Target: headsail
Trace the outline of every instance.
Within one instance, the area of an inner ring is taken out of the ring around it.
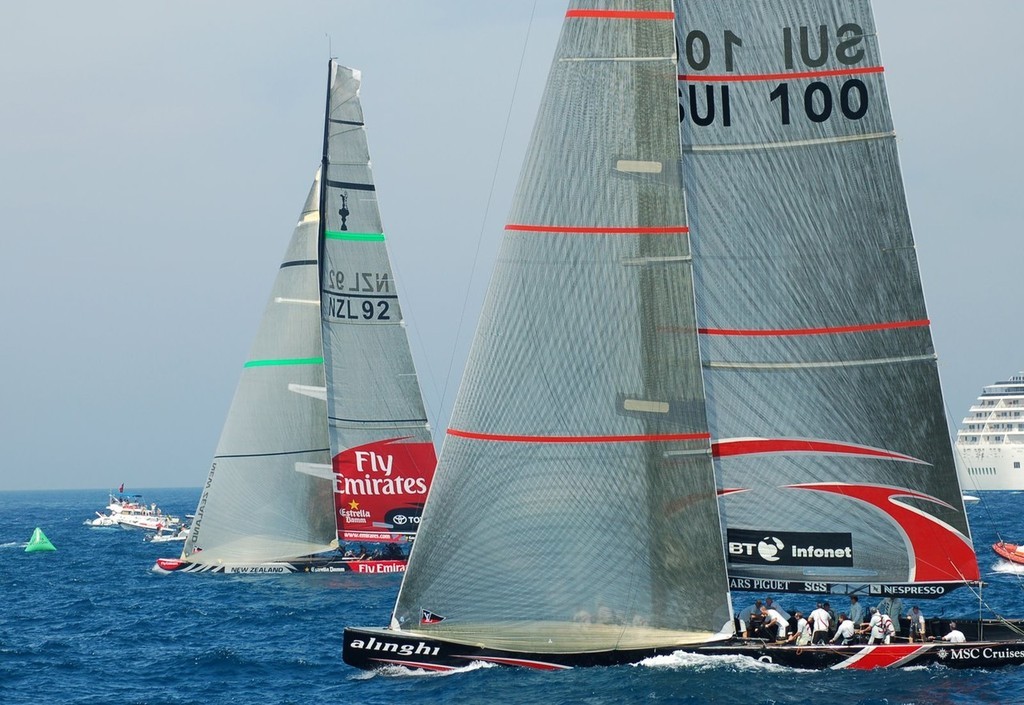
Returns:
[[[596,651],[705,642],[718,634],[731,616],[697,346],[686,212],[680,178],[672,3],[667,0],[604,3],[577,2],[569,9],[423,522],[394,614],[393,627],[447,639],[534,652]],[[444,619],[421,622],[424,611]]]
[[[293,558],[330,549],[335,536],[331,479],[296,472],[296,464],[326,464],[329,460],[325,403],[308,389],[324,389],[318,289],[317,232],[320,183],[317,174],[279,270],[248,359],[245,363],[182,554],[190,563],[259,562]]]
[[[871,9],[868,0],[812,0],[760,3],[743,0],[679,1],[680,91],[684,171],[689,187],[701,347],[732,586],[737,589],[815,591],[873,586],[874,591],[928,596],[936,586],[891,587],[893,583],[946,583],[979,578],[954,465]]]
[[[360,72],[331,62],[326,116],[321,206],[321,306],[331,455],[335,481],[335,507],[340,541],[406,542],[416,531],[437,460],[417,379],[380,218],[359,97]],[[390,555],[405,558],[404,552],[392,551]]]

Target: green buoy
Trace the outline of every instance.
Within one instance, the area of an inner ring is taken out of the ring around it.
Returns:
[[[45,535],[41,529],[37,527],[34,531],[30,540],[25,549],[25,552],[33,552],[56,551],[56,549],[49,539]]]

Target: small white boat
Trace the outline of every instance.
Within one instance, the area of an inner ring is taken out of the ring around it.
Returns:
[[[85,525],[95,528],[110,528],[119,526],[119,523],[115,517],[97,512],[96,513],[96,518],[90,519],[86,519],[84,522]]]
[[[165,533],[161,530],[158,530],[157,533],[148,535],[144,537],[144,541],[156,543],[173,542],[185,542],[189,532],[189,527],[182,525],[175,533]]]
[[[962,494],[962,501],[966,504],[971,504],[979,502],[980,498],[976,496],[967,494]]]

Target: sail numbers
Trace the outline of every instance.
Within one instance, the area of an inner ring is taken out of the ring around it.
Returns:
[[[685,52],[687,63],[692,70],[702,71],[708,68],[712,60],[712,51],[711,42],[707,34],[699,30],[693,30],[687,36],[685,42]],[[742,40],[732,31],[726,30],[724,34],[724,59],[726,71],[734,71],[734,52],[736,48],[742,46]]]
[[[326,296],[324,302],[324,310],[330,319],[353,321],[392,321],[390,300],[397,298],[392,286],[390,274],[365,272],[346,273],[338,270],[330,269],[325,274]]]
[[[327,308],[328,316],[332,319],[336,319],[353,321],[360,320],[369,321],[373,320],[386,321],[391,320],[390,311],[390,303],[386,300],[372,300],[366,299],[359,301],[344,295],[329,294],[327,298]]]
[[[717,39],[702,30],[691,30],[682,40],[679,52],[685,63],[686,71],[679,79],[684,84],[679,89],[680,120],[701,127],[719,126],[730,127],[743,118],[743,110],[753,109],[787,127],[798,120],[821,124],[833,119],[862,120],[868,113],[872,103],[868,83],[851,75],[881,73],[881,67],[862,66],[866,59],[864,30],[860,24],[848,22],[834,28],[827,25],[780,28],[777,34],[777,61],[772,61],[762,50],[757,62],[762,67],[766,60],[782,69],[774,73],[743,72],[744,40],[736,33],[727,29]],[[753,101],[746,86],[753,86]],[[746,51],[753,52],[749,41]]]
[[[809,120],[820,123],[829,119],[833,114],[835,102],[831,88],[823,82],[815,81],[808,85],[804,92],[803,101],[804,112]],[[850,79],[843,84],[839,92],[839,107],[843,115],[850,120],[860,120],[867,112],[869,103],[867,86],[859,79]],[[781,121],[783,125],[791,124],[789,83],[781,83],[770,95],[772,103],[779,101],[780,107]]]

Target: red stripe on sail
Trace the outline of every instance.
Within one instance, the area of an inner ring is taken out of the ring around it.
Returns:
[[[565,17],[570,18],[618,19],[655,20],[673,20],[675,16],[674,12],[668,11],[635,11],[615,10],[593,9],[576,9],[567,11]]]
[[[909,579],[914,582],[977,581],[980,575],[975,554],[969,541],[963,534],[931,515],[900,502],[900,498],[912,498],[935,503],[950,509],[956,508],[935,497],[903,488],[837,483],[811,483],[789,486],[787,488],[834,494],[865,503],[879,510],[896,523],[910,545],[911,572]]]
[[[764,454],[806,453],[828,455],[847,455],[896,460],[921,464],[928,464],[923,461],[907,455],[873,447],[829,441],[802,439],[784,439],[746,438],[744,439],[724,439],[712,444],[712,452],[715,457],[723,457]]]
[[[617,227],[595,226],[564,226],[521,224],[506,224],[505,229],[509,231],[570,234],[638,234],[642,235],[663,234],[685,234],[690,232],[689,228],[684,225],[648,227]]]
[[[732,74],[716,75],[680,74],[677,80],[688,82],[758,82],[794,79],[821,78],[855,75],[877,74],[884,73],[884,66],[865,67],[803,72],[788,72],[765,74],[756,74],[740,75]]]
[[[715,336],[774,337],[784,337],[856,333],[919,327],[925,327],[931,324],[929,319],[848,326],[799,329],[731,329],[699,328],[698,332],[704,335]]]
[[[466,439],[518,443],[579,444],[653,442],[710,440],[710,434],[676,434],[654,435],[576,436],[543,436],[490,434],[467,431],[449,428],[446,434]]]

